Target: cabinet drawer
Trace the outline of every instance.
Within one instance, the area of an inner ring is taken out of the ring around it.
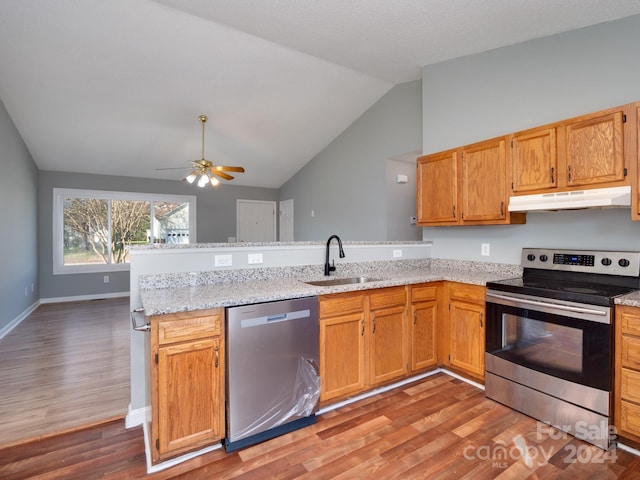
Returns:
[[[621,324],[621,329],[622,333],[627,333],[640,336],[640,308],[636,307],[622,306],[617,306],[616,309],[618,320]]]
[[[620,380],[621,392],[621,397],[626,400],[632,401],[640,404],[640,372],[623,368],[622,367]]]
[[[411,287],[411,302],[429,301],[437,299],[438,288],[438,284],[430,284],[426,285],[419,285]]]
[[[449,296],[450,300],[457,300],[469,303],[474,303],[484,305],[485,301],[485,293],[486,289],[484,286],[459,283],[450,283],[449,290]]]
[[[630,433],[636,436],[640,436],[640,406],[624,401],[622,400],[620,408],[620,423],[621,434]]]
[[[629,367],[635,369],[640,369],[640,338],[631,336],[623,335],[621,339],[621,362],[623,367]]]
[[[406,287],[402,286],[397,287],[393,287],[370,291],[370,309],[373,310],[399,305],[405,306],[407,296]]]
[[[337,294],[321,296],[319,298],[319,314],[320,318],[323,318],[347,313],[360,312],[364,311],[365,299],[365,295],[361,293],[348,293],[346,294]]]
[[[176,314],[169,314],[156,317],[158,324],[158,344],[160,345],[207,337],[220,336],[222,329],[223,315],[224,309],[215,309],[207,311],[188,312]]]

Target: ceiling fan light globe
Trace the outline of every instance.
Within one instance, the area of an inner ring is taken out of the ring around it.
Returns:
[[[192,173],[186,177],[185,178],[186,181],[191,184],[196,180],[197,176],[196,174]]]
[[[216,186],[219,185],[220,181],[216,178],[215,177],[211,177],[210,180],[212,186]]]
[[[197,187],[205,187],[209,181],[209,177],[203,174],[198,181],[197,185],[199,186]]]

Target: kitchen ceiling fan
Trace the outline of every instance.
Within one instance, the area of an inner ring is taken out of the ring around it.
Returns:
[[[156,170],[164,170],[189,168],[193,171],[183,179],[189,183],[193,183],[197,180],[197,186],[202,188],[208,185],[217,186],[220,182],[218,177],[225,180],[232,180],[234,177],[225,172],[236,172],[241,173],[245,171],[243,167],[235,166],[219,166],[210,161],[205,159],[204,154],[204,126],[208,119],[207,115],[199,115],[199,119],[202,125],[202,158],[199,160],[193,160],[190,167],[182,167],[160,168]]]

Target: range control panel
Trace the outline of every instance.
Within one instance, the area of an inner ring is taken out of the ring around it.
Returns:
[[[629,276],[640,276],[640,252],[602,251],[570,250],[523,248],[522,253],[521,265],[526,268],[534,268],[548,270],[557,270]]]

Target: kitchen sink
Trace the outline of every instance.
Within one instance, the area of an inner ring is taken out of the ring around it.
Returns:
[[[360,276],[358,277],[334,278],[311,281],[305,281],[304,283],[311,285],[318,286],[335,286],[353,284],[358,284],[379,281],[383,280],[379,278]]]

